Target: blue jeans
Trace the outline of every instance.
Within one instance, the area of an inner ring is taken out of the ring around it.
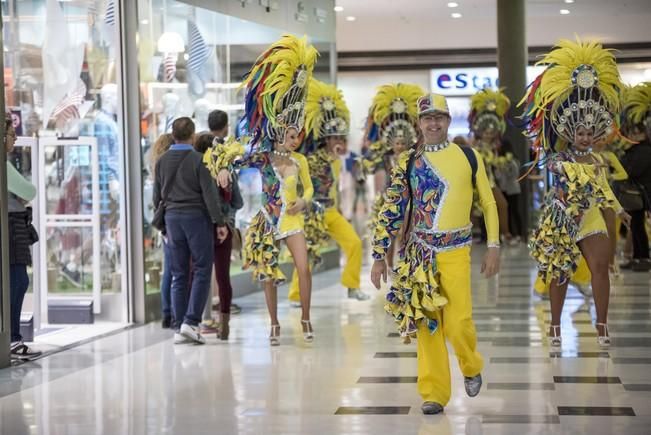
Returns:
[[[29,278],[27,272],[27,266],[24,264],[12,264],[10,267],[10,312],[11,334],[11,342],[21,341],[22,337],[20,333],[20,319],[22,307],[25,295],[29,285]]]
[[[161,280],[161,309],[163,318],[172,318],[171,287],[172,280],[171,267],[171,256],[170,252],[171,250],[169,241],[164,239],[163,244],[164,259],[163,264],[163,272]]]
[[[200,323],[203,311],[209,295],[214,252],[213,253],[214,240],[213,236],[214,226],[207,214],[201,210],[180,212],[173,210],[166,212],[165,220],[170,252],[170,260],[172,279],[171,289],[172,297],[172,310],[176,329],[180,328],[182,322],[196,327]],[[190,290],[189,301],[186,295],[188,284],[190,265],[192,259],[193,269],[192,285]]]

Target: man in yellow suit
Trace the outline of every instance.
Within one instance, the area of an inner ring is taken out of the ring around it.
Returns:
[[[497,208],[482,159],[476,151],[449,142],[447,138],[451,118],[445,96],[429,94],[419,98],[419,124],[425,143],[402,154],[393,172],[385,203],[380,212],[373,237],[373,256],[375,260],[371,273],[371,281],[379,290],[382,278],[386,283],[387,271],[385,256],[392,239],[401,231],[403,244],[398,265],[394,270],[393,283],[386,297],[385,309],[395,317],[399,330],[405,341],[417,336],[418,390],[424,401],[422,408],[423,414],[439,414],[450,400],[451,381],[446,339],[452,344],[462,373],[467,394],[472,398],[479,393],[482,383],[481,372],[484,362],[476,347],[476,330],[472,319],[470,246],[472,241],[470,214],[473,202],[473,187],[477,189],[481,206],[484,213],[488,237],[488,249],[482,265],[482,271],[488,278],[499,271],[499,229]]]
[[[370,297],[360,290],[360,280],[362,261],[362,242],[350,222],[343,217],[338,208],[338,189],[342,163],[339,153],[345,150],[349,123],[349,113],[340,91],[335,86],[326,84],[317,80],[311,80],[306,105],[306,123],[305,128],[307,136],[303,151],[307,157],[312,183],[314,187],[314,200],[324,211],[324,222],[327,236],[335,241],[344,252],[346,261],[341,278],[342,285],[348,289],[348,298],[358,300],[366,300]],[[300,306],[298,281],[296,273],[294,273],[288,296],[292,306]]]

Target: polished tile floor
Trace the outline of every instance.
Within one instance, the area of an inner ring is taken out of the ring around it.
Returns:
[[[415,381],[416,371],[415,344],[405,345],[395,335],[391,320],[382,311],[382,292],[369,302],[348,301],[334,271],[316,275],[313,313],[316,341],[310,345],[302,343],[298,311],[281,302],[282,345],[271,350],[267,343],[268,323],[262,293],[237,300],[244,312],[232,319],[232,339],[227,344],[209,336],[206,346],[173,345],[171,335],[154,324],[138,327],[23,365],[0,371],[0,434],[362,434],[651,434],[651,300],[648,274],[627,273],[614,284],[610,320],[613,345],[607,352],[599,349],[591,322],[595,307],[571,289],[563,320],[563,351],[552,353],[545,342],[545,325],[549,315],[548,303],[530,294],[534,273],[524,247],[503,249],[503,271],[497,279],[486,281],[478,275],[481,251],[474,252],[474,309],[480,349],[486,360],[483,391],[477,398],[467,398],[455,360],[453,364],[453,398],[442,416],[422,416]]]

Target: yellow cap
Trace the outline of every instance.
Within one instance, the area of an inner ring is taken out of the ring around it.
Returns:
[[[449,115],[449,110],[446,98],[443,95],[432,93],[426,95],[419,98],[417,103],[419,112],[418,113],[419,116],[424,114],[436,112],[444,113]]]

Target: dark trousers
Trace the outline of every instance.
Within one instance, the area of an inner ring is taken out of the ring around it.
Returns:
[[[649,259],[649,243],[645,225],[645,210],[640,210],[638,211],[633,211],[629,212],[631,216],[631,227],[633,247],[633,259]]]
[[[161,309],[163,318],[172,318],[171,288],[172,279],[171,266],[171,253],[170,242],[164,239],[163,244],[164,257],[163,268],[163,272],[161,280]]]
[[[171,210],[166,213],[165,220],[170,249],[172,281],[171,289],[172,297],[172,310],[177,330],[183,322],[193,326],[199,325],[210,290],[211,269],[213,264],[214,250],[214,227],[210,219],[205,212],[199,210],[182,212]],[[190,261],[192,261],[193,269],[189,300],[186,296],[190,267]]]
[[[20,317],[23,303],[26,292],[29,286],[29,278],[27,272],[27,266],[24,264],[10,264],[10,312],[11,334],[11,342],[21,341],[22,337],[20,333]]]
[[[512,235],[522,235],[522,223],[520,215],[518,206],[518,202],[519,194],[508,195],[505,193],[504,195],[507,201],[508,205],[508,218],[510,231]]]
[[[232,241],[233,235],[230,229],[227,238],[221,243],[218,242],[215,234],[214,257],[214,265],[217,283],[218,284],[220,304],[220,312],[223,314],[230,314],[230,310],[232,299],[232,288],[230,278],[230,272],[232,245]]]

